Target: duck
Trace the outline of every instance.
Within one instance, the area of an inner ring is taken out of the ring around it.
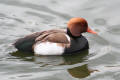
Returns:
[[[89,49],[89,45],[88,40],[81,34],[86,32],[90,33],[95,34],[97,34],[96,32],[91,29],[88,25],[87,21],[84,18],[80,17],[73,17],[75,18],[71,18],[67,23],[67,27],[64,31],[64,29],[55,29],[47,30],[39,32],[36,32],[28,35],[24,37],[17,40],[16,41],[13,45],[15,45],[13,46],[19,50],[17,51],[30,52],[34,53],[34,55],[62,55],[73,54],[84,50]]]

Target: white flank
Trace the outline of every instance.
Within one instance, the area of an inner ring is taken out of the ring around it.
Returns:
[[[44,42],[42,43],[36,44],[34,47],[34,53],[37,55],[62,55],[62,54],[64,51],[64,47],[56,45],[58,44],[56,43],[48,42]]]

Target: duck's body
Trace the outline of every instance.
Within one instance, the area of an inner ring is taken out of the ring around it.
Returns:
[[[74,53],[80,51],[84,49],[88,49],[88,43],[87,39],[83,36],[81,35],[78,37],[69,36],[72,34],[68,34],[70,33],[63,30],[59,29],[61,30],[50,30],[39,32],[34,33],[18,40],[17,40],[15,44],[14,44],[16,48],[20,51],[35,52],[36,55],[58,55],[69,54]]]
[[[85,32],[87,28],[82,29],[78,27],[78,23],[76,29],[72,29],[74,28],[68,25],[69,26],[66,31],[64,30],[48,30],[40,32],[37,32],[27,36],[16,41],[14,45],[19,51],[25,51],[34,52],[36,56],[37,55],[57,55],[70,54],[75,53],[79,51],[81,51],[85,49],[88,49],[89,47],[87,39],[79,33]],[[73,22],[74,24],[74,21]],[[70,24],[71,26],[71,23]]]

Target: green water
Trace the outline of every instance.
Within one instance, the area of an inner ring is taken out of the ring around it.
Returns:
[[[119,7],[120,9],[120,1],[118,0],[64,0],[0,0],[0,76],[1,80],[119,80],[120,78],[120,43],[120,36],[119,38],[120,32],[120,20],[119,16],[120,12]],[[98,35],[94,35],[90,34],[87,33],[83,34],[88,40],[90,45],[90,49],[82,52],[80,52],[80,54],[68,56],[39,56],[39,57],[25,53],[16,51],[16,50],[12,45],[15,41],[17,39],[34,32],[41,31],[49,29],[58,28],[66,28],[66,24],[68,20],[73,17],[83,17],[87,20],[90,27],[98,33]]]

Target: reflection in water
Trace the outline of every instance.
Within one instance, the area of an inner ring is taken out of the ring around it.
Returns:
[[[36,64],[40,64],[40,67],[55,66],[57,66],[63,63],[64,63],[63,57],[61,56],[34,56],[34,61]],[[42,65],[41,66],[41,64],[42,64]]]
[[[74,77],[77,78],[84,78],[90,75],[90,70],[88,69],[88,65],[87,64],[83,64],[83,65],[78,66],[71,68],[70,68],[67,70],[69,73],[70,74]],[[84,51],[79,54],[74,55],[70,56],[65,56],[64,58],[67,65],[73,65],[79,63],[84,63],[85,59],[86,61],[86,57],[88,54],[88,50]]]
[[[80,66],[69,69],[68,70],[68,71],[73,77],[78,78],[84,78],[90,75],[91,72],[90,71],[88,68],[88,65],[86,64],[81,66]]]
[[[86,56],[88,55],[89,51],[87,50],[80,52],[76,54],[76,53],[73,55],[67,55],[63,56],[67,65],[70,65],[82,62],[85,60],[86,60]]]
[[[28,52],[23,52],[17,51],[9,54],[12,56],[15,56],[16,58],[21,59],[24,61],[33,61],[33,54],[32,54]]]
[[[58,66],[62,66],[60,67],[64,66],[68,66],[67,65],[71,66],[71,68],[67,68],[67,70],[72,77],[79,78],[84,78],[88,76],[89,76],[92,71],[89,69],[88,70],[88,65],[85,63],[84,63],[86,59],[86,57],[88,54],[88,50],[86,50],[84,51],[79,53],[79,54],[63,56],[33,56],[33,54],[27,53],[18,52],[18,51],[14,53],[11,53],[12,56],[18,57],[23,60],[26,61],[30,61],[34,62],[41,67],[56,66],[56,67]],[[84,64],[81,65],[81,63],[82,63]],[[80,66],[79,64],[80,63]],[[75,67],[72,67],[73,66]]]

